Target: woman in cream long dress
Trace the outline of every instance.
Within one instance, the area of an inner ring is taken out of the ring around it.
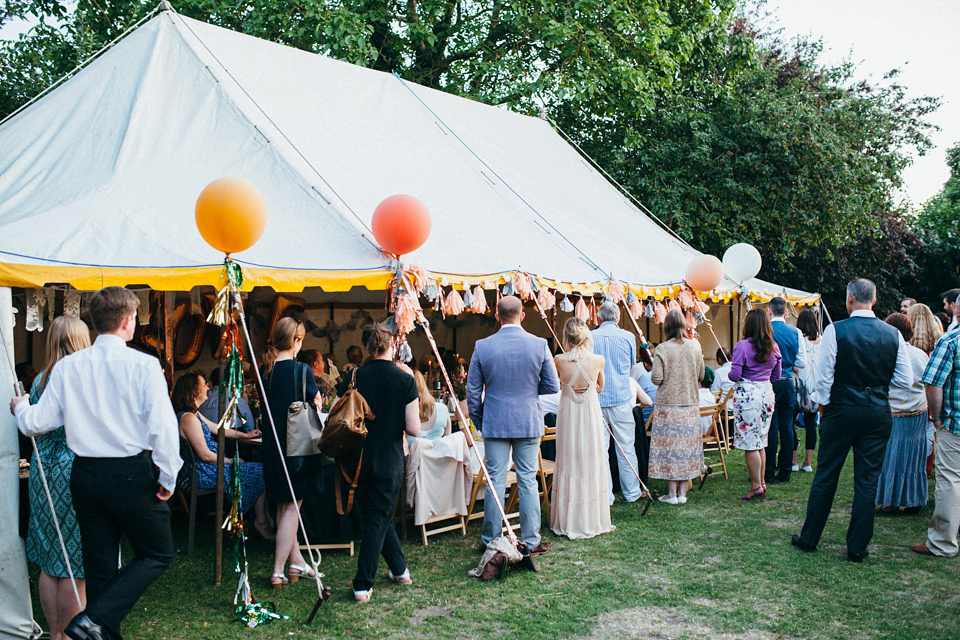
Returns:
[[[603,387],[604,357],[593,354],[589,331],[584,321],[574,317],[565,324],[563,340],[567,352],[555,358],[561,385],[561,391],[557,416],[556,459],[552,492],[552,506],[550,514],[550,526],[554,533],[573,539],[589,538],[614,530],[610,520],[609,491],[606,475],[607,451],[604,444],[602,415],[597,392]]]

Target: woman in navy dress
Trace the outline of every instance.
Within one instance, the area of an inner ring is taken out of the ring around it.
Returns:
[[[296,358],[301,348],[305,332],[304,325],[295,319],[286,317],[277,322],[272,333],[271,343],[264,355],[265,374],[264,381],[264,395],[269,405],[272,429],[266,416],[262,417],[264,459],[263,464],[267,498],[277,504],[276,524],[277,528],[274,567],[270,580],[275,589],[288,582],[296,582],[300,577],[313,578],[316,571],[306,563],[300,551],[297,536],[299,507],[306,495],[320,492],[323,488],[322,473],[304,473],[290,476],[295,496],[291,494],[284,468],[286,445],[286,420],[289,405],[297,400],[303,400],[319,409],[321,400],[313,373],[307,365],[297,362]],[[305,397],[300,398],[304,369],[306,373]],[[289,559],[289,580],[284,574],[284,569]]]

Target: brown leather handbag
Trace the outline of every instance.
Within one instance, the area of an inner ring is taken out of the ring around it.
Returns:
[[[341,458],[361,445],[367,435],[366,421],[371,420],[375,417],[363,396],[354,388],[357,369],[354,369],[345,393],[330,410],[327,423],[319,442],[320,451],[331,457],[337,458],[337,473],[335,482],[336,504],[338,514],[345,515],[351,513],[363,458],[362,452],[352,479],[343,468]],[[347,504],[344,509],[342,501],[341,475],[349,485]]]
[[[354,388],[356,377],[356,369],[354,369],[346,391],[330,410],[326,424],[319,441],[319,448],[322,453],[333,458],[340,458],[354,450],[363,442],[367,435],[366,422],[375,418],[368,404],[361,394]]]

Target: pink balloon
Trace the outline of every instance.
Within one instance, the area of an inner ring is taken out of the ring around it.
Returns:
[[[692,260],[688,266],[685,278],[686,283],[693,289],[697,291],[709,291],[714,289],[719,286],[723,279],[724,271],[722,262],[714,256],[705,254],[697,257]]]

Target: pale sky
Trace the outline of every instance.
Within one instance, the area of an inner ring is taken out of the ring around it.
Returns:
[[[809,35],[824,41],[823,62],[836,63],[849,59],[857,65],[856,78],[879,83],[887,71],[900,67],[901,72],[896,81],[907,88],[909,97],[936,96],[942,99],[941,107],[926,119],[942,129],[930,135],[936,147],[903,172],[905,197],[918,206],[938,193],[950,174],[945,161],[946,150],[960,141],[960,0],[769,0],[764,7],[772,16],[764,25],[783,27],[783,38],[799,35]]]
[[[824,42],[823,62],[830,64],[849,59],[857,65],[857,78],[879,83],[887,71],[899,67],[902,72],[897,81],[907,87],[909,97],[928,95],[942,97],[942,106],[927,119],[942,129],[932,134],[935,148],[915,161],[903,174],[905,185],[903,197],[919,206],[939,191],[950,174],[945,162],[946,149],[960,141],[960,0],[767,0],[764,10],[772,14],[762,25],[783,28],[783,37],[789,39],[797,35],[811,36]],[[29,23],[17,21],[0,27],[0,39],[14,38],[20,32],[30,27]]]

